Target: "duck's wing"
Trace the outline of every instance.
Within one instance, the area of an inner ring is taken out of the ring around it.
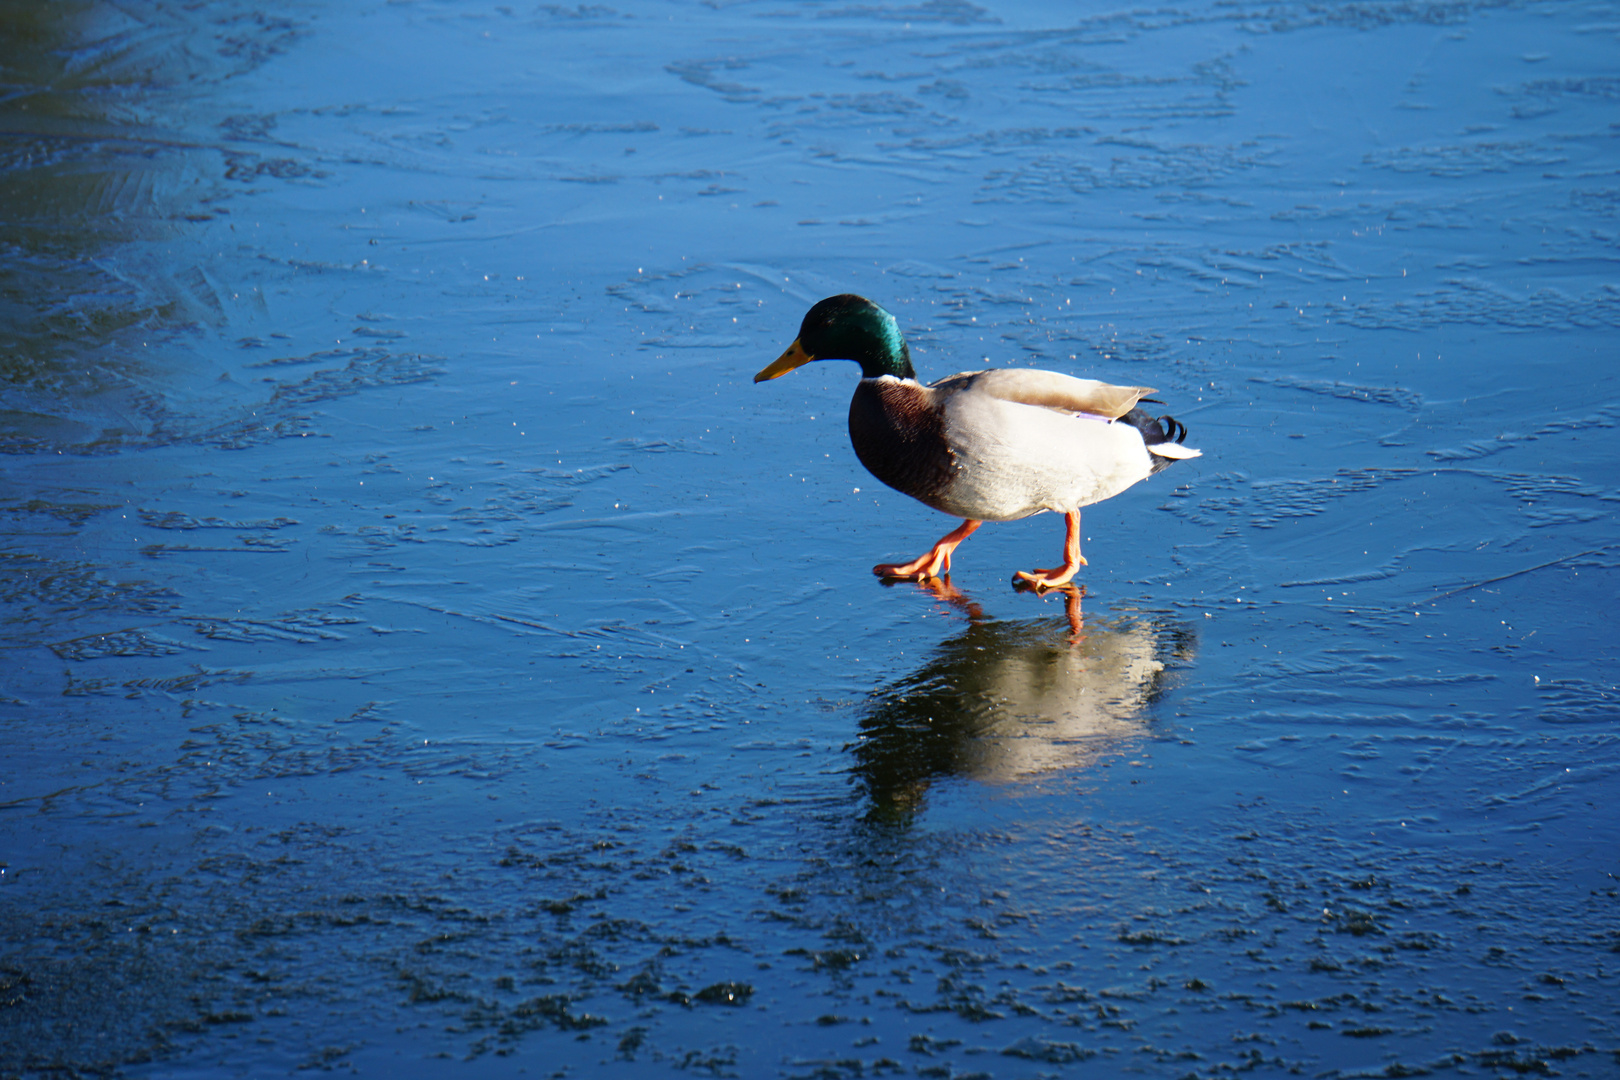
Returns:
[[[1006,401],[1072,413],[1081,413],[1109,420],[1121,418],[1131,411],[1144,396],[1155,392],[1152,388],[1120,386],[1043,370],[1008,368],[954,375],[935,383],[932,388],[945,393],[958,392],[980,393]]]

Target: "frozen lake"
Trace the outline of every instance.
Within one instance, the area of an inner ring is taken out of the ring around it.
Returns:
[[[1620,1074],[1620,638],[1610,620],[1620,594],[1620,3],[1215,0],[1136,8],[959,0],[627,0],[606,5],[419,2],[124,4],[85,2],[0,7],[0,1077],[262,1077],[325,1069],[393,1076],[859,1077],[1605,1075]],[[954,522],[881,485],[856,462],[844,424],[857,369],[828,362],[755,386],[814,300],[853,290],[896,314],[922,377],[1019,364],[1154,388],[1203,453],[1084,513],[1084,599],[1014,590],[1011,572],[1055,561],[1061,520],[989,524],[958,550],[950,589],[879,582],[869,567],[918,555]]]

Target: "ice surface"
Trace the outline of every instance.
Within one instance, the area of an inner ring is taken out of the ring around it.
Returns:
[[[1204,2],[1142,7],[809,0],[531,5],[440,2],[256,5],[13,4],[0,13],[0,646],[0,1075],[265,1076],[348,1067],[368,1076],[464,1076],[1615,1075],[1620,934],[1620,694],[1613,624],[1620,545],[1618,9],[1614,3]],[[862,292],[897,314],[923,377],[1016,363],[1155,388],[1203,454],[1086,513],[1079,634],[1062,595],[1015,592],[1010,574],[1058,558],[1062,524],[1050,516],[983,528],[957,551],[951,590],[880,584],[870,565],[914,556],[953,525],[861,471],[843,429],[855,368],[827,362],[754,386],[816,298]]]

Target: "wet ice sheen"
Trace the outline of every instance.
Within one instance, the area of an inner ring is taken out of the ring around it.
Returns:
[[[272,12],[229,0],[202,6],[19,5],[4,12],[0,156],[1,519],[0,1073],[271,1074],[339,1067],[395,1074],[820,1076],[1612,1074],[1615,1067],[1615,637],[1616,489],[1614,4],[1192,4],[1129,14],[951,4],[305,5]],[[748,383],[815,299],[848,290],[879,299],[932,372],[1017,363],[1161,388],[1207,455],[1087,513],[1084,619],[1077,635],[1063,596],[1013,592],[1000,569],[1040,561],[1050,521],[980,533],[958,561],[952,592],[878,584],[866,570],[945,524],[860,471],[842,428],[847,372],[810,369],[769,397]]]

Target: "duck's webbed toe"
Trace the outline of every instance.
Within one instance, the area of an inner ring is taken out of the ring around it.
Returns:
[[[983,523],[969,518],[959,527],[939,540],[929,552],[907,563],[881,564],[873,567],[873,573],[879,576],[908,580],[919,580],[942,577],[949,573],[952,553],[957,546],[977,529]]]
[[[1057,567],[1016,572],[1015,577],[1039,588],[1053,588],[1068,584],[1081,567],[1088,564],[1080,551],[1080,515],[1077,509],[1066,514],[1066,533],[1063,563]]]

